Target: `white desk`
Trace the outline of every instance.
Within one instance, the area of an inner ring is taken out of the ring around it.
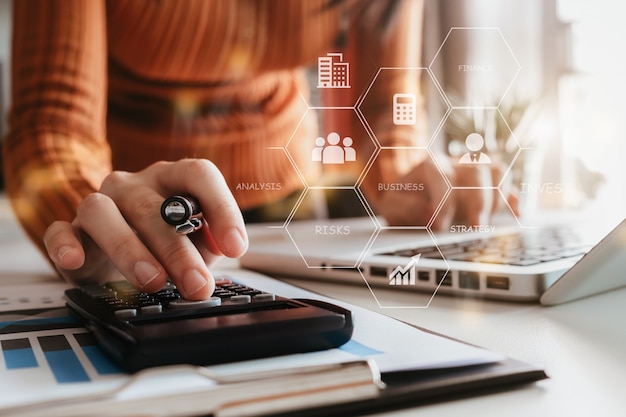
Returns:
[[[420,407],[421,415],[434,416],[547,416],[626,416],[626,394],[623,387],[626,374],[626,290],[621,290],[557,307],[547,308],[529,304],[517,304],[436,296],[428,309],[379,308],[367,288],[289,280],[291,283],[378,311],[413,324],[544,367],[551,379],[508,392]],[[394,293],[398,305],[415,305],[414,299],[423,295]],[[395,416],[414,416],[416,410],[406,410],[387,414]]]
[[[561,416],[596,416],[609,417],[626,415],[626,393],[623,388],[626,375],[626,290],[621,290],[553,308],[546,308],[530,304],[514,304],[437,296],[428,309],[400,308],[380,309],[366,286],[351,286],[296,280],[288,280],[292,283],[333,297],[376,310],[410,323],[544,367],[551,378],[535,384],[504,392],[424,406],[383,414],[398,417],[419,415],[428,416],[498,416],[548,417]],[[52,273],[47,262],[40,256],[8,214],[3,202],[0,206],[0,286],[3,279],[14,279]],[[425,295],[393,293],[398,305],[415,305],[415,297],[426,297]]]

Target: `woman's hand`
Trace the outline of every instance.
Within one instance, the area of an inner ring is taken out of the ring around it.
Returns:
[[[431,159],[426,159],[414,167],[396,182],[401,183],[416,183],[423,184],[423,191],[385,191],[379,201],[379,212],[391,226],[427,226],[432,219],[431,227],[435,230],[444,230],[454,222],[470,225],[486,224],[495,212],[503,208],[503,201],[499,195],[498,187],[502,181],[503,170],[497,165],[452,164],[442,167],[446,177],[455,190],[446,197],[450,188],[444,179],[441,172]],[[514,191],[504,183],[500,188],[503,193],[507,193],[509,205],[517,215],[517,199]],[[445,196],[444,204],[437,210]]]
[[[416,184],[420,189],[384,191],[377,203],[379,212],[391,226],[418,226],[423,227],[427,226],[433,217],[438,207],[447,194],[449,187],[438,168],[431,159],[427,158],[414,166],[404,175],[395,182],[402,184]],[[434,219],[432,227],[437,229],[451,221],[452,212],[446,212],[440,211]],[[452,171],[446,170],[447,177],[453,175]]]
[[[86,197],[78,207],[76,218],[71,222],[57,221],[48,228],[43,239],[49,256],[63,276],[72,283],[101,282],[124,277],[141,291],[155,292],[162,288],[169,276],[184,297],[193,300],[205,299],[213,293],[215,282],[208,268],[219,256],[238,257],[245,253],[248,243],[244,222],[239,209],[222,175],[212,162],[201,159],[189,159],[176,162],[158,162],[137,173],[113,172],[103,182],[100,190]],[[161,219],[160,207],[165,198],[178,194],[193,195],[201,205],[206,224],[196,233],[189,235],[176,234],[174,227]]]

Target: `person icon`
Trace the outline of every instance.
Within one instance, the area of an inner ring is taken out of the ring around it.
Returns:
[[[351,137],[345,137],[342,142],[344,151],[345,159],[346,162],[349,162],[356,161],[356,150],[352,147],[353,143],[353,141]]]
[[[343,164],[345,161],[345,156],[344,149],[339,145],[340,139],[340,135],[335,132],[330,132],[327,137],[327,143],[322,152],[322,164]]]
[[[314,162],[321,162],[322,160],[322,152],[326,142],[324,138],[320,136],[315,139],[315,146],[316,146],[312,151],[312,155],[311,160]]]
[[[460,164],[490,164],[491,160],[489,156],[481,151],[484,145],[484,140],[483,136],[478,133],[471,133],[466,137],[465,144],[469,151],[462,156],[459,161]]]

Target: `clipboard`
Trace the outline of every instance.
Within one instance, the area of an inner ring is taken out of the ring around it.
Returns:
[[[355,416],[364,413],[380,412],[467,397],[487,394],[528,384],[547,378],[546,374],[542,369],[514,359],[507,358],[494,363],[457,367],[381,373],[374,360],[367,360],[256,372],[224,376],[213,373],[207,368],[183,365],[147,369],[136,374],[120,387],[104,392],[39,402],[1,409],[0,413],[17,417],[44,417],[54,416],[75,417],[89,415],[96,417],[133,417],[139,415],[178,417],[209,415],[217,417],[247,417],[264,416],[297,417]],[[141,386],[143,381],[176,381],[177,376],[186,377],[190,375],[209,382],[206,387],[172,391],[148,396],[133,394],[133,390]],[[460,343],[456,340],[413,326],[422,331]]]
[[[355,399],[330,406],[318,406],[303,410],[274,414],[273,417],[347,417],[395,410],[440,402],[491,394],[514,389],[550,378],[542,368],[511,358],[507,358],[495,363],[452,368],[412,371],[387,372],[380,374],[380,389],[377,395],[371,398]],[[412,327],[431,334],[460,343],[467,343],[411,324]]]
[[[509,357],[494,363],[451,368],[411,371],[385,372],[380,375],[382,387],[376,397],[349,401],[329,406],[314,407],[309,409],[276,414],[275,417],[347,417],[401,409],[440,402],[472,397],[510,390],[550,378],[544,369]],[[468,343],[409,323],[412,328],[449,340],[468,345]]]
[[[108,392],[29,404],[5,409],[1,412],[14,417],[47,417],[51,416],[78,417],[89,415],[96,417],[130,417],[140,415],[179,417],[210,415],[217,417],[253,417],[257,416],[298,417],[356,416],[362,413],[380,412],[490,393],[532,383],[548,377],[543,370],[512,358],[497,363],[456,368],[400,372],[381,374],[372,360],[277,371],[273,373],[261,372],[224,378],[212,374],[204,368],[182,365],[147,369],[136,374],[124,385]],[[186,372],[218,383],[222,387],[173,393],[146,398],[127,394],[143,380],[155,377],[165,378]]]
[[[305,410],[315,407],[333,405],[351,401],[377,398],[384,387],[375,363],[371,361],[353,361],[355,362],[315,366],[271,372],[259,372],[227,377],[221,377],[202,367],[179,365],[145,369],[135,374],[124,385],[109,391],[60,399],[36,402],[0,410],[4,414],[14,417],[47,417],[51,416],[80,417],[88,415],[98,417],[130,417],[142,415],[176,417],[211,415],[218,417],[247,417],[272,415],[287,411],[291,412]],[[207,383],[205,388],[146,396],[133,391],[144,382],[157,378],[163,381],[171,378],[175,379],[182,375],[187,378],[196,377]]]
[[[371,398],[322,407],[318,407],[300,411],[278,414],[274,417],[346,417],[395,410],[446,401],[471,397],[509,390],[548,378],[547,374],[541,369],[520,361],[511,359],[492,364],[440,370],[398,372],[382,374],[381,377],[384,387],[375,398]]]
[[[213,415],[217,417],[278,415],[283,416],[343,416],[395,409],[454,398],[478,395],[534,382],[548,377],[541,369],[500,355],[489,355],[490,361],[449,366],[433,366],[429,368],[409,368],[404,360],[399,368],[387,367],[378,355],[372,360],[358,360],[313,366],[303,364],[299,356],[285,368],[262,372],[247,365],[234,375],[214,373],[209,369],[181,366],[151,369],[144,374],[137,374],[125,384],[112,386],[116,389],[87,393],[71,392],[69,396],[43,401],[34,390],[31,403],[0,408],[0,415],[10,415],[14,417],[35,417],[56,415],[129,416],[143,415],[184,416]],[[412,329],[437,343],[453,345],[463,349],[482,350],[454,339],[372,312],[365,316],[360,316],[362,308],[351,306],[363,320],[365,334],[371,334],[374,316],[380,316],[386,329],[392,329],[397,325],[404,329]],[[204,382],[209,381],[222,385],[217,389],[209,383],[206,387],[193,385],[191,389],[182,388],[174,382],[177,373],[192,373]],[[263,285],[278,285],[276,292],[303,291],[297,287],[249,272],[237,272],[242,277],[262,280]],[[41,317],[53,327],[69,327],[72,333],[86,331],[77,328],[75,323],[59,322],[58,317],[46,313]],[[161,392],[154,392],[149,388],[144,390],[149,396],[132,396],[132,390],[140,386],[140,380],[161,388]],[[19,288],[6,288],[18,294],[24,294],[33,289],[32,284]],[[26,329],[15,329],[20,338],[27,334]],[[41,286],[36,288],[50,294],[51,289]],[[25,322],[28,328],[34,323],[30,316]],[[437,358],[444,354],[435,348]],[[394,351],[393,358],[401,358]],[[374,339],[381,339],[380,332]]]

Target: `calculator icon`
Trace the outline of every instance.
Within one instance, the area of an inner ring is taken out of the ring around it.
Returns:
[[[393,95],[393,123],[396,125],[411,125],[415,124],[417,120],[416,109],[416,98],[415,94],[409,93],[397,93]]]

